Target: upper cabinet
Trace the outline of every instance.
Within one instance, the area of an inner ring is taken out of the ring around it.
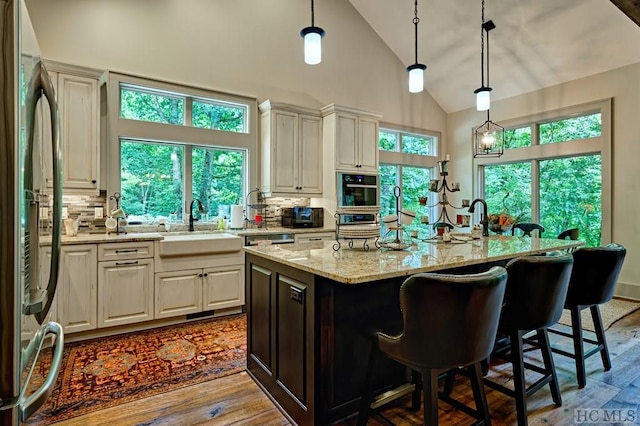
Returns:
[[[56,94],[59,110],[61,146],[62,152],[63,188],[65,192],[74,192],[97,191],[100,187],[99,181],[100,175],[99,164],[100,143],[99,128],[100,110],[99,97],[100,89],[99,82],[100,72],[53,63],[53,65],[47,64],[52,80],[56,85]],[[51,159],[44,158],[48,186],[51,186]],[[45,115],[43,119],[43,137],[48,138],[49,126],[49,118]]]
[[[278,103],[273,103],[268,100],[259,105],[262,116],[261,122],[262,162],[262,191],[272,196],[276,195],[303,196],[317,196],[323,193],[322,182],[322,120],[319,111]]]
[[[336,171],[378,173],[378,122],[381,116],[375,113],[363,111],[331,104],[322,109],[324,143],[335,148],[335,167]]]

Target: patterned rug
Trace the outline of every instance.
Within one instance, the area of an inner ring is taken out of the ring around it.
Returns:
[[[53,393],[47,401],[26,423],[32,425],[46,425],[95,411],[232,374],[244,370],[246,365],[246,315],[239,314],[121,335],[65,344],[63,364]],[[50,350],[37,365],[36,379],[32,380],[32,388],[37,389],[50,366]]]
[[[618,298],[613,298],[608,302],[599,306],[604,328],[606,330],[611,327],[612,324],[640,308],[640,302]],[[582,328],[591,331],[595,331],[591,315],[590,309],[586,309],[581,312]],[[569,310],[563,310],[563,314],[558,323],[571,326],[571,315]]]

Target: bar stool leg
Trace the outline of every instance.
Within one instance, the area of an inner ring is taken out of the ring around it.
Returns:
[[[421,401],[421,397],[422,381],[421,375],[418,371],[411,369],[411,381],[415,386],[414,390],[412,393],[412,401],[411,410],[416,411],[420,410]]]
[[[586,385],[586,375],[584,353],[584,349],[580,308],[580,306],[574,306],[570,308],[571,314],[571,318],[573,333],[574,352],[576,365],[576,371],[579,388],[584,388]]]
[[[512,332],[510,336],[511,342],[511,352],[514,381],[514,388],[517,416],[517,424],[520,426],[526,426],[528,423],[527,418],[526,395],[526,386],[524,370],[523,349],[523,345],[522,341],[523,331],[517,330]]]
[[[436,370],[428,369],[421,372],[422,376],[424,399],[424,424],[431,426],[438,426],[438,374]]]
[[[558,381],[555,367],[551,351],[547,329],[546,328],[537,330],[537,336],[544,363],[544,367],[546,371],[546,374],[551,374],[552,378],[551,382],[549,382],[552,398],[556,406],[562,406],[562,401]]]
[[[491,419],[487,402],[483,378],[482,367],[480,363],[475,363],[467,367],[468,372],[471,383],[477,413],[478,413],[479,420],[484,420],[484,426],[491,425]]]
[[[597,338],[598,344],[602,346],[600,352],[604,368],[605,371],[609,371],[612,367],[611,363],[608,349],[603,325],[600,312],[598,305],[594,305],[590,307],[590,308],[595,330]]]

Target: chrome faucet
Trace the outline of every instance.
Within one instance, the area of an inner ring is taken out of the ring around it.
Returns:
[[[193,216],[194,210],[193,211],[194,205],[197,202],[199,206],[198,210],[199,214],[200,214],[204,213],[204,209],[202,204],[200,200],[198,199],[193,199],[190,204],[189,225],[188,231],[194,232],[194,220]]]
[[[489,236],[488,227],[488,208],[486,203],[484,199],[477,198],[472,201],[468,210],[469,213],[474,213],[475,209],[475,204],[479,202],[483,205],[483,212],[481,218],[481,222],[483,229],[482,236]]]

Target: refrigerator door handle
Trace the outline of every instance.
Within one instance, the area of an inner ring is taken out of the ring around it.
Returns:
[[[61,242],[62,190],[62,164],[60,142],[59,113],[54,89],[44,64],[40,61],[35,67],[27,89],[26,102],[26,141],[24,187],[27,206],[27,219],[31,224],[27,237],[28,241],[27,248],[30,252],[26,259],[30,259],[29,298],[23,307],[23,313],[27,315],[33,314],[40,325],[44,323],[51,306],[57,285]],[[33,157],[35,126],[35,114],[37,103],[42,95],[49,101],[51,121],[53,190],[52,229],[52,239],[50,269],[50,273],[46,290],[40,295],[38,291],[38,263],[39,233],[36,225],[39,212],[38,200],[34,199],[33,168]]]
[[[22,394],[26,390],[29,380],[25,381],[24,388],[21,390],[21,395],[19,407],[21,419],[23,422],[42,406],[53,390],[62,363],[64,344],[64,334],[61,325],[55,322],[49,322],[43,326],[43,337],[40,341],[40,347],[43,344],[47,335],[51,334],[55,336],[52,359],[49,373],[40,387],[29,396],[25,397]],[[32,372],[29,372],[29,379],[30,377]]]

